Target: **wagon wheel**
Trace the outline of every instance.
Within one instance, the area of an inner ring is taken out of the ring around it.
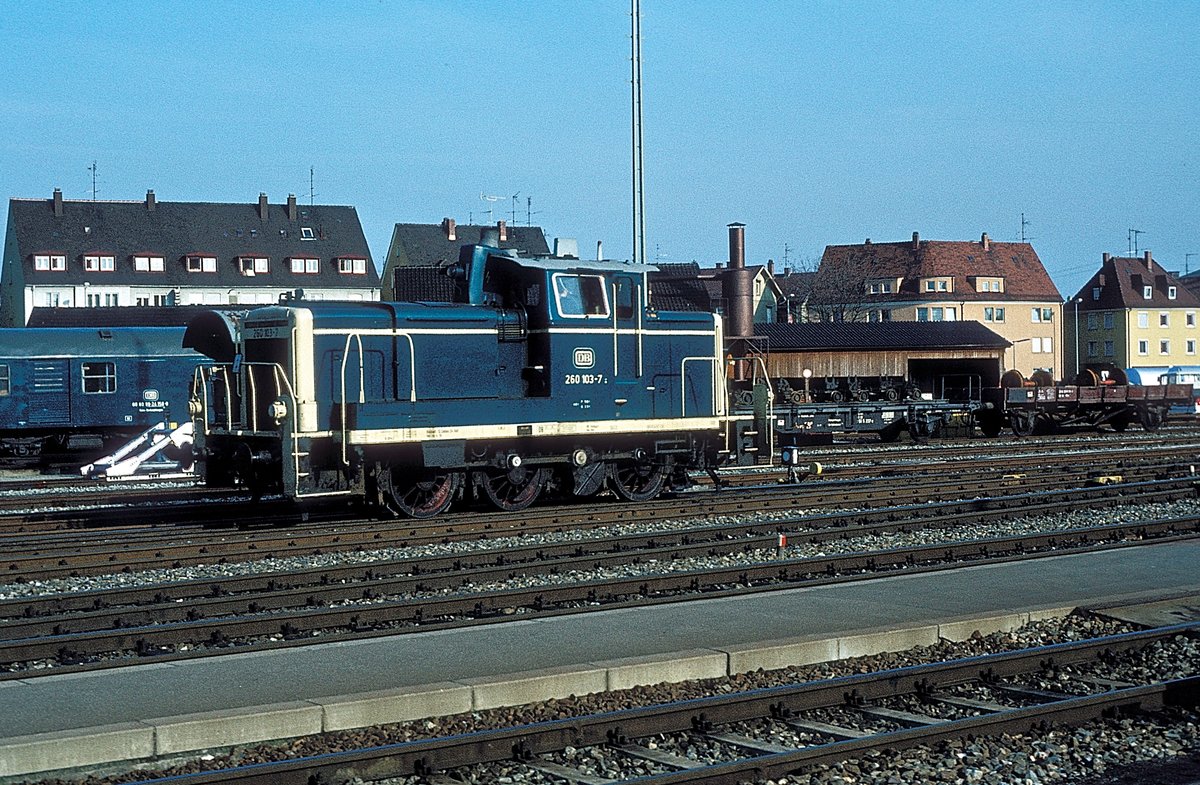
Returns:
[[[900,391],[895,387],[889,387],[884,392],[884,396],[888,402],[897,402],[900,398]]]
[[[870,391],[866,389],[860,389],[854,393],[854,397],[857,401],[862,402],[866,402],[870,400]]]
[[[1154,407],[1149,407],[1141,411],[1140,418],[1141,424],[1144,430],[1152,432],[1158,430],[1162,425],[1165,420],[1165,412],[1162,408]]]
[[[549,470],[520,466],[507,470],[488,470],[477,473],[477,482],[482,488],[487,499],[497,508],[504,511],[518,511],[529,507],[539,496],[549,477]]]
[[[608,480],[608,486],[618,497],[626,501],[639,502],[647,501],[656,497],[664,486],[665,474],[662,465],[655,463],[624,461],[613,464]]]
[[[385,508],[412,518],[423,519],[431,518],[444,511],[451,504],[462,484],[463,475],[459,472],[429,469],[409,471],[402,468],[383,466],[377,477],[381,500]]]
[[[1036,432],[1037,426],[1037,413],[1032,411],[1017,411],[1010,414],[1010,425],[1015,435],[1022,437],[1032,436]]]
[[[844,393],[840,390],[833,390],[829,396],[830,400],[835,403],[841,403],[845,401],[846,397]]]
[[[977,423],[982,434],[987,437],[992,438],[998,436],[1002,428],[1003,422],[1002,418],[999,414],[991,413],[982,413],[977,418]]]

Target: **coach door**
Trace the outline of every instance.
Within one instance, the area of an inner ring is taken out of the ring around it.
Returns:
[[[635,402],[643,399],[645,391],[642,382],[642,348],[639,334],[641,326],[641,302],[644,295],[641,289],[639,277],[623,274],[618,274],[612,277],[611,291],[613,304],[612,316],[613,320],[614,362],[613,377],[616,384],[617,416],[645,416],[648,412],[643,411]]]
[[[33,362],[30,377],[26,385],[27,395],[27,416],[29,424],[50,425],[64,425],[70,423],[70,369],[68,360],[38,360]]]

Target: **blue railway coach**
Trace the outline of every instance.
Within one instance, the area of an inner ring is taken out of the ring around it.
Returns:
[[[160,422],[187,422],[189,389],[196,366],[207,359],[196,351],[182,348],[183,328],[113,328],[12,328],[0,330],[0,449],[11,455],[36,455],[44,449],[98,447],[103,442],[127,439]]]
[[[483,245],[464,247],[458,265],[448,270],[460,292],[455,303],[349,303],[293,301],[249,312],[236,332],[234,346],[207,352],[222,362],[202,371],[201,395],[194,403],[198,462],[212,485],[237,480],[259,491],[279,489],[288,497],[361,496],[392,511],[418,517],[435,515],[464,493],[509,511],[524,508],[548,486],[575,496],[588,496],[607,486],[627,500],[650,499],[687,468],[709,468],[749,453],[741,448],[756,435],[749,416],[728,413],[721,318],[711,313],[656,311],[648,301],[647,266],[553,258],[524,258]]]

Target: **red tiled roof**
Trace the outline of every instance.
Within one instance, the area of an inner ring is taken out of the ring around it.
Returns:
[[[903,278],[898,292],[887,295],[870,295],[872,301],[907,300],[925,295],[920,289],[920,279],[930,277],[950,277],[954,278],[952,298],[958,300],[1025,300],[1061,302],[1062,298],[1030,243],[998,242],[989,239],[985,250],[983,241],[940,241],[918,240],[895,243],[871,243],[827,246],[818,269],[816,286],[818,290],[829,292],[837,281],[851,282],[879,278]],[[1003,277],[1004,292],[975,291],[974,277]],[[946,300],[947,292],[929,292],[929,296]],[[864,292],[854,292],[855,301],[862,296]]]

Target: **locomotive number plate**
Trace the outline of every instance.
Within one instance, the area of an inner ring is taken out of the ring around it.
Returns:
[[[282,327],[273,326],[269,327],[254,327],[250,328],[246,337],[253,340],[284,338],[289,337],[289,333],[287,327]]]
[[[602,374],[597,374],[587,373],[585,374],[566,374],[564,380],[567,385],[577,384],[602,384],[606,382],[606,377]]]

